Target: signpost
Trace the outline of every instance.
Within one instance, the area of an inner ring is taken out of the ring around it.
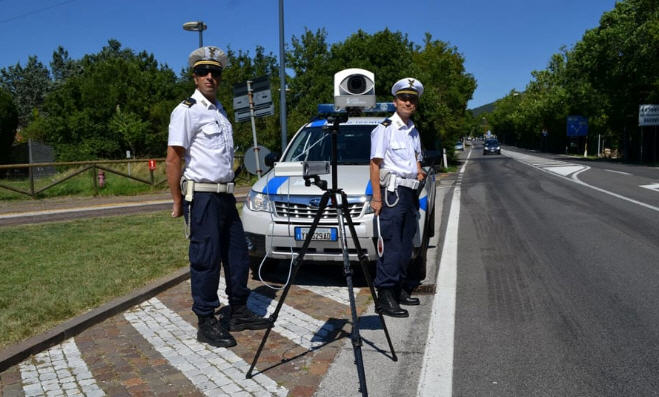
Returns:
[[[254,150],[258,151],[259,147],[257,143],[255,124],[255,117],[262,117],[274,114],[274,106],[272,100],[270,88],[270,82],[268,76],[263,76],[253,80],[249,80],[245,83],[234,85],[233,90],[234,97],[233,103],[236,122],[240,122],[251,118],[251,123],[253,136]],[[256,159],[256,172],[260,178],[262,171],[260,167],[259,157],[257,152]]]

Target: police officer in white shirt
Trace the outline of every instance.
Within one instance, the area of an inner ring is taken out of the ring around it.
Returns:
[[[190,241],[189,252],[191,289],[193,300],[192,310],[198,317],[197,340],[219,347],[233,347],[237,342],[220,323],[215,315],[215,310],[221,305],[217,294],[220,272],[220,263],[223,264],[231,313],[228,330],[263,329],[272,325],[270,321],[249,311],[246,305],[250,291],[247,287],[249,272],[248,252],[243,227],[236,208],[236,201],[233,195],[233,173],[234,150],[231,124],[224,109],[216,97],[223,69],[229,65],[227,55],[218,47],[206,46],[193,51],[189,57],[189,65],[192,69],[196,90],[192,96],[180,104],[172,111],[170,120],[167,155],[167,178],[173,200],[172,217],[185,216],[186,232]],[[180,171],[184,161],[185,169]]]
[[[410,297],[412,286],[407,279],[407,269],[411,256],[413,245],[413,238],[416,232],[419,203],[416,190],[425,177],[421,164],[422,158],[419,133],[410,117],[417,109],[419,98],[423,92],[423,85],[415,78],[404,78],[395,83],[392,88],[396,113],[376,127],[371,134],[370,177],[372,186],[381,186],[373,190],[371,206],[379,220],[380,233],[384,242],[384,251],[382,257],[378,258],[374,283],[378,290],[378,310],[383,314],[395,317],[406,317],[410,314],[399,305],[419,305],[419,299]]]

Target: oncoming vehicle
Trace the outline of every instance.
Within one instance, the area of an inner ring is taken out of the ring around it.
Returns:
[[[455,145],[455,150],[458,151],[464,151],[464,145],[462,141],[457,141]]]
[[[314,185],[306,186],[303,177],[275,176],[273,168],[252,186],[241,214],[254,271],[265,255],[266,261],[281,260],[291,260],[300,250],[318,208],[323,190]],[[354,224],[360,245],[370,262],[377,260],[377,231],[370,203],[373,189],[369,177],[370,143],[371,132],[377,124],[383,121],[384,117],[350,117],[346,122],[340,124],[337,136],[337,186],[347,194],[351,218]],[[300,161],[331,161],[331,135],[323,127],[327,125],[326,119],[318,119],[302,126],[292,139],[281,158],[283,162]],[[433,167],[423,166],[427,174],[426,183],[420,187],[418,228],[414,239],[413,265],[419,279],[425,278],[425,257],[429,239],[434,233],[435,173]],[[328,207],[324,212],[304,259],[316,263],[342,263],[343,259],[341,246],[338,240],[338,222],[336,209]],[[358,257],[350,234],[346,226],[349,259],[357,262]],[[331,186],[331,174],[319,176]]]
[[[492,154],[501,154],[500,147],[500,145],[497,139],[487,139],[484,144],[483,151],[483,155]]]

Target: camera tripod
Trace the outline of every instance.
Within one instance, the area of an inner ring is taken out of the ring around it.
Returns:
[[[347,121],[348,114],[328,117],[329,129],[331,133],[331,153],[332,187],[328,189],[326,181],[321,180],[317,175],[305,177],[305,185],[309,186],[313,183],[324,191],[309,231],[305,238],[302,248],[294,262],[290,280],[284,289],[276,307],[270,318],[272,324],[266,331],[249,369],[246,374],[246,378],[251,378],[253,371],[286,298],[289,290],[295,279],[319,222],[325,209],[329,206],[336,208],[338,223],[338,237],[342,250],[345,276],[348,289],[349,299],[352,321],[351,340],[357,368],[361,395],[368,396],[361,348],[362,340],[359,331],[359,320],[357,314],[353,286],[352,269],[350,263],[347,245],[347,237],[345,231],[345,225],[347,224],[353,243],[358,255],[360,265],[374,302],[377,302],[374,286],[368,271],[368,260],[361,248],[348,206],[348,201],[346,193],[337,187],[337,136],[340,123]],[[397,361],[397,356],[394,350],[383,316],[380,311],[376,309],[382,325],[392,356],[392,361]]]

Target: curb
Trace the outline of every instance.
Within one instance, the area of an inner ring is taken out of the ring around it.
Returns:
[[[125,296],[117,298],[90,311],[66,321],[43,333],[18,343],[0,351],[0,372],[3,372],[12,366],[17,364],[32,355],[41,352],[78,334],[84,330],[135,305],[147,300],[161,292],[170,288],[189,278],[189,267],[187,266],[174,273],[157,280]]]

